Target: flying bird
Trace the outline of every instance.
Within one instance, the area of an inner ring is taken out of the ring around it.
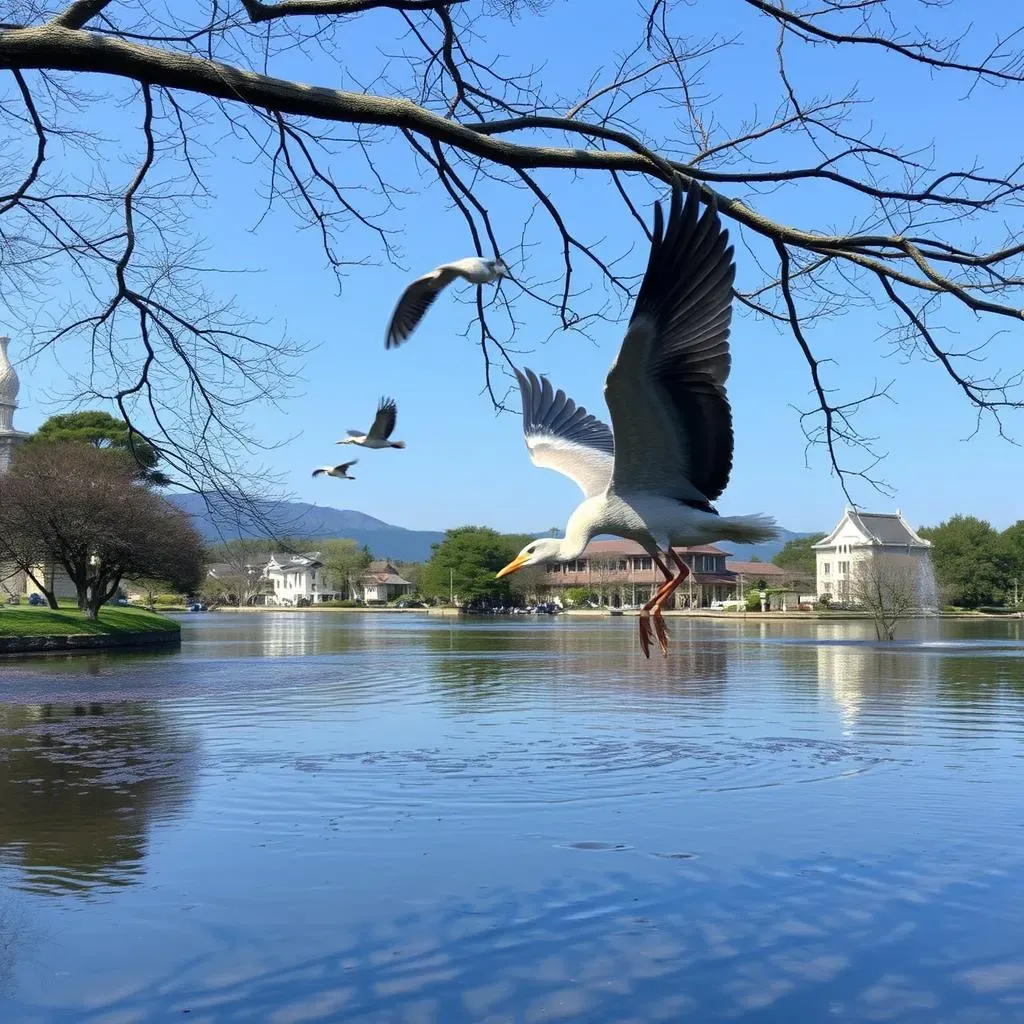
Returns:
[[[406,446],[404,441],[390,441],[389,439],[395,428],[397,415],[397,406],[393,399],[384,397],[380,400],[374,421],[369,431],[347,430],[348,437],[335,443],[342,444],[355,444],[366,448],[377,449],[389,448],[404,449]]]
[[[347,474],[348,469],[359,461],[355,459],[348,462],[331,467],[327,466],[319,467],[313,470],[312,475],[314,478],[321,475],[326,475],[342,479],[354,480],[356,478]]]
[[[396,347],[408,339],[441,291],[458,277],[479,285],[490,283],[506,275],[509,270],[501,259],[488,260],[478,257],[470,257],[441,265],[413,281],[403,293],[394,310],[387,329],[385,347],[389,349]]]
[[[732,468],[733,444],[732,415],[724,386],[732,364],[728,343],[732,310],[733,251],[713,203],[700,215],[698,185],[691,184],[684,204],[678,180],[674,185],[667,226],[656,203],[650,257],[625,337],[606,379],[605,396],[611,416],[611,428],[530,371],[517,373],[522,399],[524,434],[533,464],[561,472],[575,481],[585,497],[568,520],[563,539],[540,538],[530,543],[496,575],[501,577],[527,566],[578,558],[594,535],[611,534],[640,543],[666,579],[640,611],[639,630],[643,654],[649,658],[652,629],[664,654],[669,642],[661,607],[690,572],[673,547],[703,544],[725,539],[749,544],[776,536],[774,520],[761,515],[721,517],[712,503],[726,488]]]

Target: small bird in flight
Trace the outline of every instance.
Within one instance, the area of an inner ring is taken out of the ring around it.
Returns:
[[[474,284],[480,285],[493,282],[506,275],[509,269],[501,259],[488,260],[478,257],[470,257],[441,265],[411,283],[398,301],[387,329],[385,347],[389,349],[396,347],[408,339],[436,298],[451,282],[460,277]]]
[[[349,437],[335,442],[339,444],[355,444],[366,448],[377,449],[390,448],[405,449],[405,441],[390,441],[389,439],[395,428],[397,415],[397,406],[393,399],[384,397],[380,401],[374,421],[369,431],[347,430]]]
[[[318,467],[311,473],[314,478],[320,475],[326,475],[342,479],[354,480],[356,478],[347,474],[348,469],[358,462],[358,458],[353,460],[333,467],[330,466]]]

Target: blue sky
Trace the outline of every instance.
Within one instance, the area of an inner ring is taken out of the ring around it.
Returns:
[[[384,351],[383,333],[392,305],[410,278],[444,260],[471,254],[465,223],[423,179],[403,143],[383,142],[376,153],[388,176],[412,190],[387,223],[398,230],[404,271],[385,262],[370,233],[352,229],[342,245],[350,259],[369,255],[377,265],[351,269],[339,294],[315,237],[281,209],[252,230],[262,208],[257,176],[223,140],[207,166],[215,198],[204,211],[187,211],[191,227],[210,246],[210,263],[253,270],[214,284],[279,331],[318,346],[304,359],[298,395],[278,410],[260,407],[249,414],[256,435],[271,438],[298,435],[266,459],[297,499],[361,511],[402,527],[435,529],[475,522],[513,531],[561,526],[579,498],[574,484],[529,463],[517,415],[495,413],[484,393],[480,349],[464,335],[472,320],[471,291],[463,285],[440,297],[411,341],[397,351]],[[867,406],[858,423],[889,454],[879,471],[896,491],[891,500],[855,484],[853,497],[872,511],[900,507],[914,524],[931,523],[957,512],[977,514],[1002,527],[1024,516],[1024,453],[986,429],[968,442],[974,417],[937,366],[917,360],[906,366],[880,338],[884,320],[870,305],[853,305],[809,331],[811,344],[837,361],[825,373],[849,397],[893,378],[893,402]],[[810,405],[808,372],[791,337],[744,314],[734,318],[730,395],[735,415],[736,451],[732,481],[718,505],[724,513],[769,512],[791,530],[827,529],[837,520],[846,501],[819,448],[807,453],[796,410]],[[820,51],[793,61],[802,88],[840,93],[853,84],[872,105],[859,116],[912,147],[936,145],[935,166],[981,162],[994,171],[1019,158],[1019,144],[1005,126],[1019,121],[1018,93],[982,88],[966,99],[969,80],[932,77],[885,55]],[[519,66],[546,61],[545,82],[569,95],[638,31],[634,5],[594,0],[607,17],[580,22],[577,4],[555,2],[540,20],[486,21],[487,43]],[[604,419],[603,378],[621,340],[625,321],[596,325],[589,339],[559,331],[551,311],[520,301],[514,345],[525,351],[518,362],[542,373]],[[735,5],[735,21],[723,28],[743,41],[713,58],[705,90],[720,121],[731,126],[775,103],[773,38],[743,5]],[[636,271],[646,257],[638,227],[624,213],[606,176],[541,172],[537,177],[559,203],[575,232],[614,256],[636,246],[626,264]],[[292,60],[279,66],[317,84],[353,84],[379,67],[394,15],[361,18],[344,40],[339,64]],[[859,212],[836,189],[799,188],[762,196],[723,189],[766,214],[812,229],[846,228]],[[354,483],[309,477],[311,468],[351,452],[333,444],[350,427],[368,426],[381,393],[395,396],[399,410],[396,436],[408,442],[405,451],[359,452]],[[47,397],[66,388],[68,370],[81,366],[85,354],[71,346],[23,368],[18,427],[30,430],[60,406]],[[989,351],[994,363],[1021,366],[1022,327],[1011,322],[984,325],[953,311],[943,321],[961,332],[962,347],[1005,329]],[[96,122],[123,153],[126,174],[137,156],[138,103],[104,107]],[[531,222],[538,244],[526,254],[508,251],[515,272],[541,281],[557,272],[560,253],[538,218]],[[529,203],[490,185],[485,198],[511,250],[518,241]],[[722,30],[719,4],[684,6],[686,30],[696,37]],[[747,244],[738,241],[738,287],[756,283],[759,273]],[[772,155],[783,161],[806,162],[809,157],[796,141],[779,145]],[[998,11],[971,8],[982,40],[994,30]],[[365,173],[353,168],[353,183],[365,183]],[[580,303],[600,304],[597,290]],[[646,117],[679,117],[669,109]]]

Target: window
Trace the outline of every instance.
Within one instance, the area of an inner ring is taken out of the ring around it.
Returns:
[[[706,572],[713,571],[715,567],[715,560],[713,556],[703,555],[702,558],[702,570]]]
[[[633,557],[633,566],[634,570],[649,571],[653,569],[653,560],[649,557]]]
[[[625,559],[620,559],[617,563],[616,567],[618,571],[628,571],[628,561]]]
[[[546,569],[547,573],[558,573],[562,571],[562,564],[555,562],[550,562],[546,564]]]
[[[838,563],[838,570],[839,574],[849,574],[849,561],[842,561]]]
[[[565,572],[584,572],[587,568],[587,560],[573,560],[565,563]]]
[[[824,562],[822,567],[823,569],[823,575],[827,576],[831,575],[831,563],[827,562]]]

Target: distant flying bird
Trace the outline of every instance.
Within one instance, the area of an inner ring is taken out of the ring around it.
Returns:
[[[501,259],[488,260],[478,257],[470,257],[443,264],[412,282],[399,299],[387,329],[385,348],[390,349],[403,343],[413,332],[440,292],[458,277],[479,285],[493,282],[507,274],[507,267]]]
[[[356,478],[347,474],[347,470],[352,466],[358,462],[358,458],[353,460],[333,467],[327,466],[317,468],[311,473],[314,478],[320,475],[326,475],[342,479],[354,480]]]
[[[733,252],[713,204],[699,215],[699,187],[692,183],[684,206],[679,181],[674,183],[667,228],[656,203],[650,258],[623,343],[606,379],[605,396],[611,415],[611,428],[531,372],[517,374],[522,397],[524,433],[532,462],[571,477],[583,491],[584,499],[568,520],[564,538],[540,538],[530,543],[496,575],[500,578],[525,566],[578,558],[594,535],[611,534],[640,543],[666,579],[641,609],[639,628],[642,651],[649,658],[652,628],[665,655],[669,643],[661,612],[663,604],[690,572],[673,547],[704,544],[723,539],[750,544],[776,536],[775,522],[761,515],[721,517],[711,503],[725,490],[731,472],[733,449],[732,417],[725,387],[731,364],[728,340],[732,312]]]
[[[397,413],[397,405],[392,398],[381,398],[373,424],[368,432],[356,430],[348,430],[348,437],[335,443],[342,444],[354,444],[373,449],[392,448],[402,449],[406,447],[404,440],[392,442],[388,439],[395,428]]]

